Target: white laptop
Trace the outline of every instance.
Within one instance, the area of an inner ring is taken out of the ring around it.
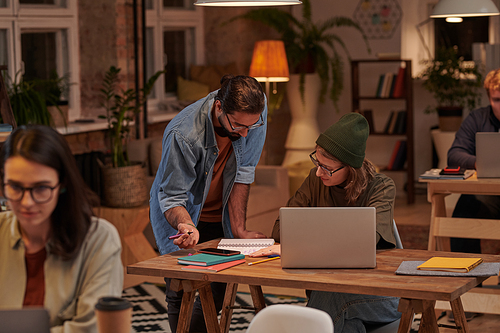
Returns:
[[[283,268],[374,268],[376,264],[376,211],[374,207],[282,207],[280,211],[281,264]]]
[[[476,170],[478,178],[500,178],[500,132],[476,132]]]
[[[0,310],[0,332],[5,333],[50,333],[49,314],[47,310],[43,308],[37,308],[28,308],[8,310]]]

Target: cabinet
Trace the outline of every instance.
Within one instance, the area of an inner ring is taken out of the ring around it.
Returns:
[[[406,182],[407,200],[409,204],[414,203],[414,144],[413,121],[413,88],[411,60],[390,59],[384,60],[373,59],[371,60],[351,60],[352,107],[352,112],[366,109],[370,109],[373,104],[388,104],[393,103],[400,104],[400,109],[406,110],[406,130],[404,134],[388,134],[379,130],[371,132],[369,136],[389,136],[398,137],[406,140],[407,146],[407,166],[404,170],[390,171],[389,172],[406,172]],[[379,76],[386,73],[388,68],[392,68],[391,72],[398,73],[399,66],[405,66],[404,77],[404,87],[402,96],[398,98],[390,97],[377,97],[376,93]],[[373,116],[376,117],[376,112],[382,112],[375,109]],[[392,151],[393,146],[386,147]],[[363,74],[368,71],[368,75]],[[381,172],[388,171],[382,169]],[[372,87],[368,90],[366,87]],[[386,111],[386,115],[390,113]],[[404,109],[401,105],[404,105]]]

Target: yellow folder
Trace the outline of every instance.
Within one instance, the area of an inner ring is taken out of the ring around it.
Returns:
[[[479,265],[483,261],[482,258],[461,258],[439,257],[433,257],[417,267],[418,269],[422,270],[439,271],[458,272],[462,272],[466,273],[470,271]]]

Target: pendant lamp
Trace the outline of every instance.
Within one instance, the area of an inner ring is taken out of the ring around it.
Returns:
[[[493,16],[500,15],[500,13],[494,3],[490,0],[442,0],[435,6],[430,18],[462,17]]]
[[[302,4],[302,2],[298,0],[199,0],[193,4],[200,6],[214,6],[225,7],[262,6],[272,6],[289,5],[293,5]]]

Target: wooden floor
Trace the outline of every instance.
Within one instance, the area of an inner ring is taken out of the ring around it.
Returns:
[[[403,246],[406,248],[416,248],[425,249],[427,242],[429,236],[421,233],[427,231],[430,223],[430,216],[431,206],[427,201],[426,194],[420,194],[416,196],[415,204],[409,206],[406,202],[406,198],[397,198],[395,207],[394,216],[397,225],[401,235]],[[469,333],[496,333],[500,332],[500,315],[484,314],[472,319],[469,323]],[[440,327],[439,333],[455,333],[457,329],[453,329]],[[446,316],[439,320],[439,324],[454,325],[448,321]],[[437,317],[442,311],[436,311]]]

